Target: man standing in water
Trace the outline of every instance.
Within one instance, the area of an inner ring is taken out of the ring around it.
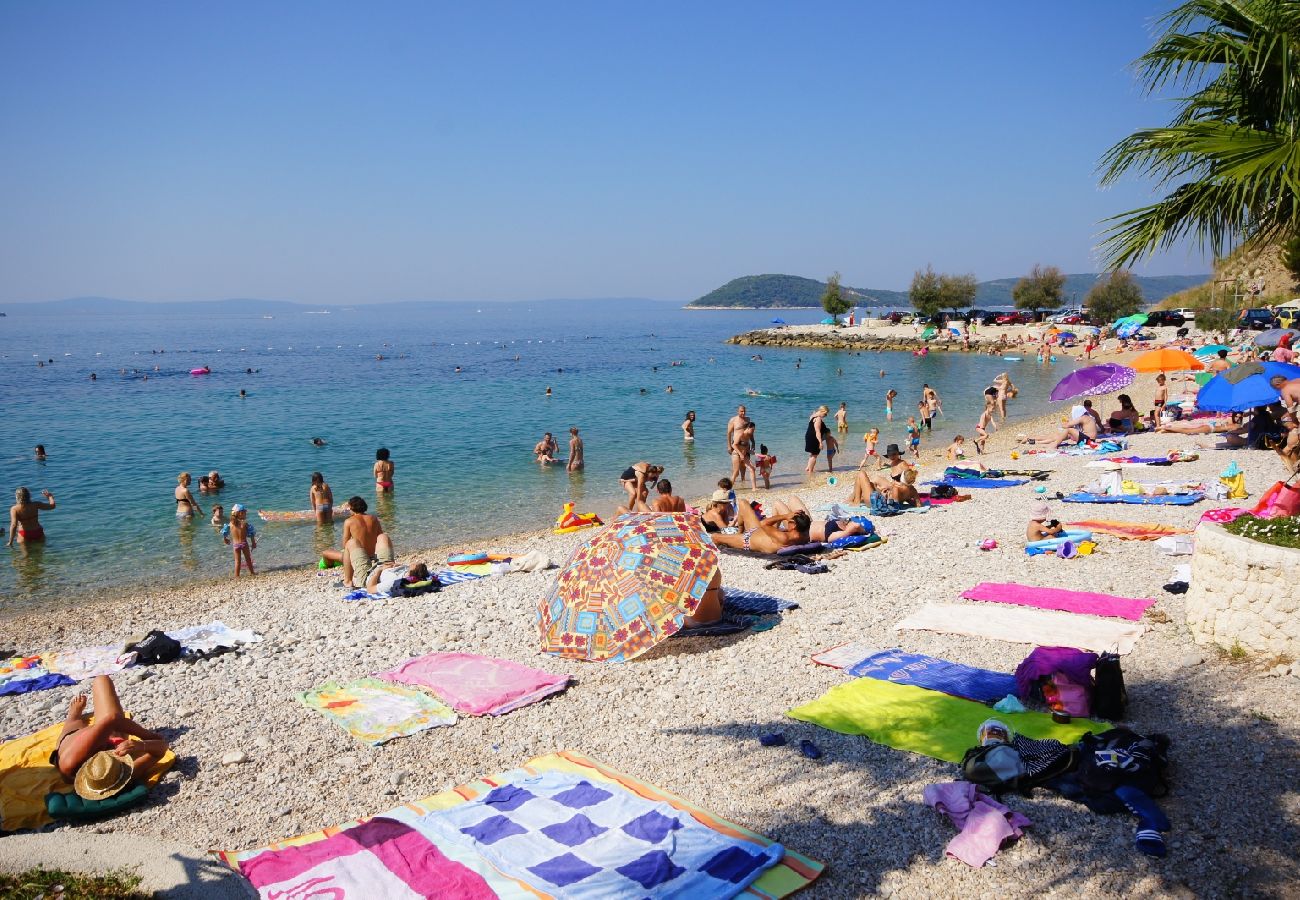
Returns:
[[[576,426],[570,428],[569,453],[569,458],[566,467],[566,471],[571,473],[584,468],[584,457],[583,459],[584,447],[583,442],[579,435],[579,430]]]
[[[744,427],[748,421],[746,406],[742,404],[738,406],[736,415],[728,421],[726,435],[727,451],[729,456],[735,453],[735,441],[740,435]]]

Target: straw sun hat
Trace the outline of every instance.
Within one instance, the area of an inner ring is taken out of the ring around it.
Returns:
[[[129,757],[125,759],[117,756],[112,751],[100,751],[92,756],[78,769],[74,781],[75,792],[85,800],[102,800],[121,792],[130,783],[133,773],[133,762]]]

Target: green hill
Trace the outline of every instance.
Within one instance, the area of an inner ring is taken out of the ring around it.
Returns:
[[[819,307],[825,284],[815,279],[779,274],[767,274],[738,277],[690,303],[692,307],[772,308]],[[1169,275],[1165,276],[1134,276],[1149,304],[1155,303],[1172,294],[1205,281],[1209,275]],[[910,305],[907,292],[882,289],[866,289],[843,287],[844,292],[860,306],[906,307]],[[1018,278],[1006,278],[982,282],[978,285],[975,307],[1012,306],[1011,292]],[[1087,291],[1097,279],[1097,274],[1068,274],[1064,290],[1066,305],[1080,305]]]

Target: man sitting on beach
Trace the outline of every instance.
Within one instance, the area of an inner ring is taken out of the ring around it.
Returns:
[[[1270,378],[1270,385],[1279,392],[1281,405],[1292,413],[1300,412],[1300,378],[1291,379],[1289,380],[1280,375]]]
[[[651,504],[651,509],[656,512],[672,513],[686,511],[685,501],[680,497],[673,494],[670,481],[661,478],[656,485],[657,496]]]
[[[382,563],[391,563],[395,559],[390,537],[384,533],[382,524],[376,516],[368,514],[368,505],[362,497],[354,496],[346,502],[352,513],[345,521],[342,538],[342,551],[326,550],[322,555],[327,561],[342,562],[344,584],[349,587],[365,585],[368,575]]]
[[[1017,443],[1044,444],[1055,447],[1065,443],[1076,444],[1085,439],[1096,440],[1099,433],[1100,417],[1091,407],[1091,400],[1086,400],[1083,412],[1060,429],[1047,433],[1017,439]]]
[[[811,520],[807,512],[799,511],[789,514],[775,514],[761,521],[749,501],[739,500],[736,505],[740,523],[739,529],[728,528],[711,536],[719,546],[763,553],[773,554],[785,547],[810,543]]]

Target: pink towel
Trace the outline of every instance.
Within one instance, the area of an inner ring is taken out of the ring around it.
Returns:
[[[1136,621],[1140,620],[1145,609],[1155,603],[1154,599],[1128,598],[1105,594],[1073,591],[1054,588],[1029,586],[1012,583],[981,583],[961,594],[966,599],[1011,604],[1036,608],[1121,618]]]
[[[968,782],[949,782],[925,787],[923,798],[926,804],[947,815],[960,832],[946,847],[946,853],[974,867],[980,867],[995,855],[1006,837],[1019,838],[1023,828],[1032,824],[1028,818],[993,799]]]
[[[570,675],[555,675],[506,660],[464,653],[432,653],[408,661],[387,672],[378,673],[376,677],[390,681],[429,688],[439,698],[459,712],[469,715],[501,715],[532,703],[564,689],[570,681]]]

